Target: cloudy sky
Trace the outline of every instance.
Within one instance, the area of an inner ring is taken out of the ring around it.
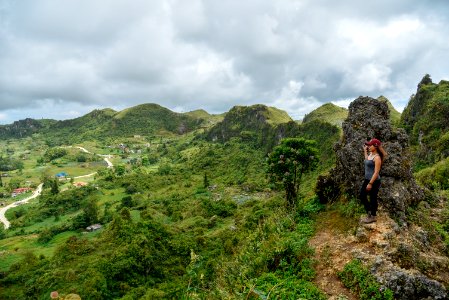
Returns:
[[[344,106],[360,95],[376,97],[384,94],[398,110],[402,110],[422,77],[429,72],[434,82],[449,78],[449,1],[397,0],[338,1],[326,0],[60,0],[0,0],[0,124],[7,124],[25,117],[63,119],[78,117],[96,108],[110,107],[119,110],[142,103],[157,103],[172,110],[183,112],[202,108],[211,113],[221,113],[236,105],[266,104],[286,110],[295,120],[324,103],[329,102]]]

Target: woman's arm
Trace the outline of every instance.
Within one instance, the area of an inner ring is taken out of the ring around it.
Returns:
[[[364,155],[366,161],[368,158],[368,147],[366,145],[362,148],[364,149]]]

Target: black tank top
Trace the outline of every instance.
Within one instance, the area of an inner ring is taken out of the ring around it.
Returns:
[[[365,159],[364,163],[365,167],[365,179],[370,180],[371,180],[372,177],[374,173],[375,168],[375,164],[374,159],[377,155],[375,155],[371,160]],[[380,175],[379,175],[376,180],[380,180]]]

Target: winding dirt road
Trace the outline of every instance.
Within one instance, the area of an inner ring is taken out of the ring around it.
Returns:
[[[42,182],[33,193],[32,195],[24,199],[17,201],[6,206],[1,208],[0,211],[0,222],[4,224],[5,229],[8,229],[10,226],[10,222],[6,219],[5,214],[8,209],[27,203],[28,201],[37,197],[41,194],[43,186]],[[113,163],[108,159],[113,157],[110,155],[104,155],[96,154],[100,156],[105,160],[107,164],[107,168],[113,168]],[[98,172],[96,172],[85,175],[83,175],[75,177],[73,178],[80,178],[89,177],[94,175]],[[82,147],[78,146],[75,147],[86,153],[91,153],[86,149]]]
[[[33,193],[32,195],[24,199],[15,202],[4,207],[0,209],[0,220],[4,225],[5,229],[8,229],[10,226],[10,222],[6,219],[5,214],[8,209],[27,203],[28,201],[37,197],[41,194],[43,186],[42,182]]]

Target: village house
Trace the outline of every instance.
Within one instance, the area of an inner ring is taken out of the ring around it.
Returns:
[[[65,172],[61,172],[55,175],[58,179],[64,179],[69,176],[68,175],[66,172]]]
[[[18,195],[25,193],[29,191],[31,191],[34,189],[27,187],[23,188],[20,188],[14,189],[11,195],[11,197],[16,197]]]
[[[76,182],[72,184],[76,187],[81,187],[89,185],[85,182]]]
[[[102,228],[102,225],[100,224],[95,224],[91,225],[87,227],[86,226],[86,230],[90,232],[98,230]]]

